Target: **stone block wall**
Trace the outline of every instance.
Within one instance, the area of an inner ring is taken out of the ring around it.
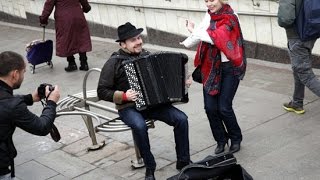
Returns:
[[[116,27],[128,21],[139,27],[144,28],[143,34],[145,41],[149,43],[174,47],[180,47],[179,42],[183,40],[189,34],[185,26],[185,20],[189,19],[193,21],[197,24],[201,21],[206,10],[205,4],[203,0],[132,0],[128,1],[122,0],[88,0],[93,9],[85,15],[90,26],[92,36],[111,38],[117,38]],[[247,55],[248,57],[267,60],[277,62],[289,63],[289,59],[286,51],[286,43],[287,41],[284,29],[278,26],[276,16],[278,9],[278,3],[273,0],[229,0],[228,2],[234,9],[238,13],[244,37],[246,41]],[[3,21],[34,26],[39,26],[38,17],[41,13],[45,0],[0,0],[0,20]],[[317,42],[313,51],[315,60],[320,60],[320,43]],[[54,28],[53,14],[51,20],[49,27]],[[315,67],[320,67],[320,61],[315,61]]]

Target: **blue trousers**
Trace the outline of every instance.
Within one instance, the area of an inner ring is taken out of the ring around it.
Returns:
[[[174,135],[176,146],[175,148],[178,161],[190,162],[189,145],[189,140],[188,123],[187,116],[183,112],[171,105],[165,105],[159,107],[141,111],[137,111],[134,107],[129,107],[119,110],[118,112],[123,122],[127,125],[132,128],[135,140],[145,164],[146,168],[152,169],[156,169],[156,163],[153,155],[150,150],[150,146],[148,134],[148,129],[145,120],[148,119],[153,119],[161,121],[173,127]]]
[[[237,122],[237,118],[236,117],[232,106],[232,102],[238,87],[240,80],[233,73],[233,67],[228,63],[222,63],[221,68],[222,71],[220,93],[214,96],[210,95],[203,91],[204,99],[204,106],[210,125],[213,136],[215,140],[218,144],[223,144],[227,143],[228,139],[231,139],[231,143],[240,143],[242,140],[242,135],[241,130]]]
[[[303,42],[298,38],[291,38],[289,39],[288,40],[288,49],[292,67],[294,79],[294,84],[293,103],[301,107],[303,106],[304,95],[305,91],[305,86],[306,86],[315,94],[320,97],[320,81],[315,75],[312,69],[312,64],[311,53],[316,40],[312,40],[304,42]]]

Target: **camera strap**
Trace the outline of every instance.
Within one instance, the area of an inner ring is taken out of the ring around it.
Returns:
[[[42,100],[39,101],[41,102],[43,107],[45,107],[47,105],[48,97],[51,95],[52,91],[50,91],[46,97],[45,96],[44,101]]]

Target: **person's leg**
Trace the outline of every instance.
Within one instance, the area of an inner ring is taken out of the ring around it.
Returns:
[[[313,46],[314,46],[315,40],[303,42],[301,40],[297,39],[289,39],[288,42],[288,47],[293,71],[296,77],[294,78],[299,78],[300,82],[306,86],[315,94],[320,97],[320,81],[315,75],[313,72],[312,67],[312,63],[311,54]],[[302,89],[298,82],[297,81],[297,85],[299,89],[295,90],[294,98],[294,102],[301,103],[301,98],[303,103],[304,93],[301,93]],[[296,88],[296,83],[295,86]]]
[[[222,72],[221,83],[220,94],[218,97],[218,109],[225,126],[229,137],[231,140],[231,146],[230,148],[236,144],[240,145],[240,144],[242,140],[242,135],[241,130],[238,124],[237,119],[232,106],[234,97],[238,88],[239,82],[240,81],[233,73],[233,68],[231,64],[232,63],[222,63]]]
[[[154,171],[156,168],[156,163],[153,155],[150,150],[150,147],[148,133],[148,128],[146,124],[145,119],[139,111],[132,107],[128,107],[130,108],[125,108],[118,111],[120,117],[125,124],[132,128],[133,133],[135,140],[145,164],[146,168]]]
[[[87,61],[87,57],[86,52],[82,52],[84,53],[79,53],[80,65],[79,70],[86,71],[90,70],[89,69]]]
[[[297,73],[293,71],[294,83],[294,88],[293,99],[289,102],[287,102],[283,104],[283,108],[287,111],[292,112],[294,112],[298,114],[304,114],[305,112],[305,110],[303,108],[303,103],[305,90],[305,86],[301,81]]]
[[[178,109],[171,105],[165,105],[149,110],[145,111],[145,115],[149,118],[158,120],[164,122],[169,125],[174,127],[174,135],[176,146],[176,148],[177,160],[189,164],[190,160],[189,145],[189,141],[188,118],[185,113],[184,113]]]
[[[69,66],[65,67],[65,71],[67,72],[71,72],[77,70],[77,66],[75,61],[75,57],[72,55],[67,57],[68,65]]]
[[[226,144],[228,140],[228,136],[221,118],[220,114],[218,110],[218,100],[219,94],[214,96],[212,96],[208,94],[203,90],[204,101],[204,105],[205,111],[207,115],[209,122],[210,127],[214,138],[217,143],[217,147],[215,150],[215,154],[223,153],[225,145]]]
[[[297,74],[294,70],[293,72],[294,82],[294,90],[292,103],[298,106],[299,107],[303,107],[303,104],[305,92],[305,86],[301,81],[299,77],[298,72]]]

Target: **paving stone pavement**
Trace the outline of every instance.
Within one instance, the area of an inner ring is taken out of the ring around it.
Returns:
[[[245,79],[241,82],[234,101],[234,108],[243,132],[243,140],[240,152],[235,154],[238,161],[255,179],[260,180],[307,180],[320,179],[320,130],[320,103],[319,98],[306,89],[305,109],[307,114],[301,115],[285,112],[282,108],[282,103],[289,101],[293,90],[293,79],[289,65],[273,63],[249,58],[248,69]],[[15,159],[16,173],[16,180],[64,180],[68,179],[85,180],[95,179],[100,180],[135,180],[144,178],[144,168],[133,170],[130,166],[130,161],[135,158],[132,136],[130,131],[114,133],[97,133],[98,142],[105,140],[106,146],[98,151],[87,151],[87,147],[92,144],[85,125],[80,116],[61,116],[56,119],[55,124],[59,128],[62,138],[58,143],[51,140],[50,136],[40,137],[29,134],[18,128],[14,135],[14,141],[18,151],[18,155]],[[183,111],[189,116],[191,156],[193,161],[201,160],[208,155],[213,155],[215,145],[203,107],[201,85],[193,83],[189,90],[190,103],[178,105],[176,106]],[[59,85],[62,98],[82,91],[82,82],[85,72],[80,71],[67,73],[63,70],[67,63],[65,59],[53,56],[53,68],[46,66],[36,69],[35,74],[31,74],[28,70],[21,88],[14,93],[29,93],[35,90],[38,85],[45,82]],[[155,128],[149,130],[151,146],[157,162],[156,179],[163,180],[179,172],[175,168],[175,155],[173,133],[172,129],[160,122],[155,122]],[[25,45],[33,40],[42,38],[42,29],[0,22],[0,51],[13,50],[25,56]],[[88,54],[89,66],[101,68],[112,52],[118,49],[118,44],[111,39],[105,39],[93,37],[93,51]],[[146,44],[145,48],[151,51],[176,51],[186,53],[189,57],[189,71],[193,70],[192,61],[195,52],[184,49],[176,49]],[[88,81],[89,89],[95,89],[98,81],[98,74],[93,74]],[[42,107],[41,103],[37,103],[29,108],[37,114],[41,113]],[[45,38],[55,40],[53,30],[48,30]],[[320,75],[319,70],[315,70],[316,74]]]

